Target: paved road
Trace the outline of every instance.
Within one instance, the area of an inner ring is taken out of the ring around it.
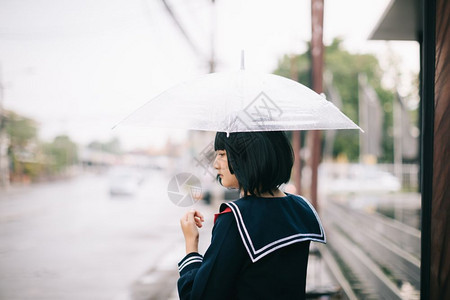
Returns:
[[[69,181],[36,185],[31,187],[10,190],[9,192],[0,191],[0,299],[49,299],[163,299],[174,293],[174,283],[176,279],[176,263],[184,254],[184,246],[179,227],[179,218],[185,209],[177,207],[170,202],[167,196],[167,185],[170,180],[160,173],[150,173],[136,197],[111,197],[108,192],[108,177],[97,175],[85,175]],[[207,235],[202,237],[205,245],[208,239]],[[200,208],[209,212],[209,208],[200,205]],[[209,220],[207,228],[211,227],[211,220]]]

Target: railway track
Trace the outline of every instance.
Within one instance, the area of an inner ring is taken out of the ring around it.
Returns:
[[[330,272],[341,287],[341,298],[332,297],[328,299],[409,299],[419,299],[420,283],[420,231],[378,214],[371,214],[357,210],[353,210],[341,204],[329,201],[322,209],[322,217],[327,234],[328,244],[324,247],[319,247],[319,251],[329,267]]]

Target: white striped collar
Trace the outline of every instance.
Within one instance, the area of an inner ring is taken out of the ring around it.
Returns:
[[[298,242],[307,241],[314,241],[326,243],[326,237],[320,220],[316,211],[308,201],[301,197],[288,194],[288,197],[268,199],[269,198],[246,197],[226,204],[231,210],[235,218],[238,230],[244,245],[252,261],[255,262],[276,250]],[[265,215],[269,212],[279,213],[276,226],[269,222],[265,222]]]

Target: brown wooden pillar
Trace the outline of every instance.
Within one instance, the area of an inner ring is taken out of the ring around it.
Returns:
[[[450,149],[450,29],[450,3],[446,0],[422,1],[423,21],[422,66],[422,153],[421,157],[422,223],[421,283],[421,299],[450,299]]]
[[[431,236],[430,277],[430,299],[450,299],[450,17],[450,2],[447,0],[436,0],[435,62],[434,114],[433,172],[431,214]]]

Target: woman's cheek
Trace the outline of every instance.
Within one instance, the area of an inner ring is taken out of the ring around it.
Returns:
[[[229,181],[227,177],[225,176],[223,177],[222,178],[222,185],[226,187],[229,187]]]
[[[229,178],[229,176],[225,176],[222,178],[222,182],[225,187],[229,188],[233,188],[233,182],[232,178]]]

